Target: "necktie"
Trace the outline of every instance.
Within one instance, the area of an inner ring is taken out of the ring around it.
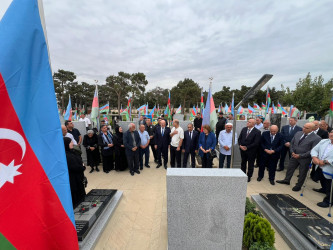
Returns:
[[[294,127],[290,126],[289,134],[292,134],[293,130],[293,128]]]
[[[271,135],[271,143],[272,143],[274,139],[273,135]]]
[[[298,144],[299,146],[300,144],[307,136],[306,134],[305,134],[303,134],[303,136],[300,140]]]
[[[190,139],[192,139],[192,132],[190,132]]]
[[[162,128],[162,136],[164,136],[164,128]]]
[[[249,129],[248,129],[246,137],[249,135],[251,130]]]

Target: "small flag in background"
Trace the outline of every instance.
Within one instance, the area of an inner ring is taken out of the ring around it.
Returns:
[[[240,106],[237,111],[238,114],[243,114],[243,112],[244,110],[242,106]]]
[[[254,109],[257,110],[261,111],[261,108],[258,104],[254,103]]]
[[[64,120],[72,120],[72,112],[71,99],[69,95],[69,101],[67,107],[66,112],[64,116]]]
[[[282,114],[285,115],[287,114],[287,111],[283,108],[279,102],[278,103],[278,109],[281,110]]]
[[[229,108],[229,107],[226,102],[225,105],[224,110],[227,115]]]
[[[254,108],[249,105],[251,104],[248,104],[248,111],[251,115],[254,111],[255,112]]]
[[[99,108],[100,113],[107,113],[108,115],[109,111],[109,103],[107,103],[107,104]]]
[[[181,104],[176,111],[175,113],[177,114],[181,114]]]

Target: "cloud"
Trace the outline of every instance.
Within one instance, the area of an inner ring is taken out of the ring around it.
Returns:
[[[332,77],[333,34],[330,27],[333,20],[330,12],[333,4],[329,1],[317,1],[313,0],[284,2],[270,1],[257,1],[249,3],[248,1],[178,1],[174,0],[162,1],[133,1],[128,0],[116,1],[107,1],[101,0],[87,1],[44,0],[44,6],[50,51],[53,70],[63,69],[75,72],[79,80],[92,83],[96,79],[103,83],[106,77],[121,71],[132,73],[137,72],[145,73],[149,82],[148,89],[156,87],[170,88],[185,78],[191,78],[204,88],[208,88],[209,77],[213,77],[213,91],[219,91],[224,84],[234,89],[244,84],[249,86],[253,84],[266,72],[274,75],[268,85],[279,87],[281,83],[293,89],[297,81],[309,72],[314,76],[322,74],[327,81]],[[1,0],[0,11],[4,11],[10,0]]]

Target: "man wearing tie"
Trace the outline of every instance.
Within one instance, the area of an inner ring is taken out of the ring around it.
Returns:
[[[274,181],[275,177],[275,173],[281,150],[282,150],[283,145],[284,141],[282,135],[278,132],[279,128],[275,125],[270,126],[270,131],[266,131],[262,133],[261,138],[261,148],[262,152],[261,156],[262,158],[260,162],[259,168],[259,172],[258,176],[257,181],[261,181],[262,180],[264,176],[265,168],[268,167],[269,173],[269,180],[271,184],[271,185],[275,185]]]
[[[156,128],[155,135],[155,148],[157,151],[158,163],[159,164],[155,167],[158,168],[162,166],[162,164],[161,153],[163,156],[164,162],[164,166],[165,170],[167,168],[168,156],[168,150],[170,146],[171,137],[170,136],[171,131],[169,127],[166,127],[166,123],[164,119],[160,121],[160,126]]]
[[[276,181],[277,183],[290,185],[290,181],[296,168],[299,167],[299,174],[298,181],[292,189],[293,191],[297,191],[301,190],[301,188],[306,178],[307,173],[309,169],[309,165],[311,161],[311,157],[310,153],[312,149],[318,144],[321,138],[313,132],[314,124],[312,123],[307,123],[303,126],[303,130],[296,133],[290,144],[290,148],[291,158],[288,167],[285,179]]]
[[[193,130],[193,126],[192,123],[189,123],[187,127],[189,129],[188,130],[184,132],[184,138],[182,146],[182,152],[184,153],[183,162],[183,168],[186,168],[187,166],[188,157],[190,154],[191,158],[191,162],[192,168],[195,168],[195,155],[198,151],[198,146],[199,132]]]
[[[279,168],[278,167],[277,171],[283,171],[284,169],[284,164],[286,155],[289,150],[289,159],[290,157],[290,153],[289,149],[290,147],[290,143],[294,136],[297,132],[302,131],[302,128],[296,125],[297,121],[298,120],[294,117],[290,117],[289,121],[289,125],[286,125],[282,127],[281,132],[282,135],[284,140],[284,146],[281,151],[280,161]]]
[[[241,154],[241,169],[245,174],[246,172],[247,166],[248,164],[248,170],[247,174],[249,183],[251,180],[252,174],[253,176],[254,163],[257,153],[258,148],[260,144],[261,134],[259,130],[254,127],[255,125],[255,120],[253,119],[249,119],[247,123],[247,127],[244,127],[241,131],[240,135],[238,139],[238,142]]]

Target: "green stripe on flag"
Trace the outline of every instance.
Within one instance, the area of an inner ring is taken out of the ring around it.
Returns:
[[[3,236],[0,232],[0,249],[9,250],[16,250],[16,248]]]

